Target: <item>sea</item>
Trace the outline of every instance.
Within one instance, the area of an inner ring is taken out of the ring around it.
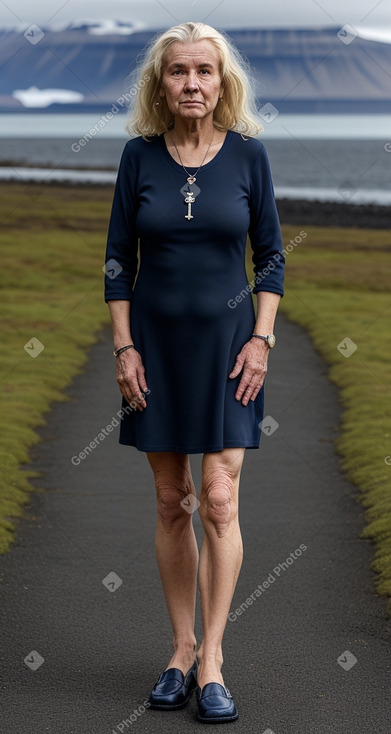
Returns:
[[[271,165],[276,197],[284,198],[369,204],[391,205],[391,119],[389,115],[377,114],[307,114],[280,114],[270,121],[265,121],[259,138],[265,145]],[[124,130],[126,115],[120,113],[105,122],[104,115],[90,114],[25,113],[0,115],[0,180],[41,181],[65,181],[70,183],[113,184],[122,150],[128,138]]]

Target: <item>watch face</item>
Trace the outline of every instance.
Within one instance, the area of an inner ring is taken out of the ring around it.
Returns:
[[[267,338],[268,343],[271,348],[274,347],[276,340],[275,336],[273,335],[268,335],[268,340]]]

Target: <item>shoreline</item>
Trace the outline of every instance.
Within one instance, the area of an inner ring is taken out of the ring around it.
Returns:
[[[314,200],[280,198],[276,197],[276,202],[281,225],[288,225],[330,227],[380,229],[386,230],[390,229],[391,219],[391,206],[372,204],[352,204],[344,201],[338,202]],[[39,187],[49,189],[58,188],[83,190],[84,194],[90,195],[93,199],[97,189],[101,192],[107,191],[109,198],[111,197],[114,189],[114,184],[110,183],[95,184],[79,182],[50,181],[50,185],[44,181],[0,181],[0,187],[8,188],[12,186],[28,189],[32,187]]]
[[[302,225],[304,221],[309,226],[383,229],[390,229],[391,221],[391,211],[389,206],[385,206],[373,204],[356,204],[332,202],[286,199],[276,199],[276,202],[281,224],[295,224]]]

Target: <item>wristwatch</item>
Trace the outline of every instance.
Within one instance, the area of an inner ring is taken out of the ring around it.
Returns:
[[[264,335],[252,334],[253,337],[259,338],[263,340],[267,343],[270,348],[274,347],[276,342],[276,338],[274,334]]]

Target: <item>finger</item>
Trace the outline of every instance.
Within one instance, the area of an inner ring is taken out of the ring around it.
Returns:
[[[254,402],[260,391],[262,387],[262,383],[261,385],[258,385],[252,392],[249,397],[249,400],[253,402]]]
[[[146,406],[146,404],[140,396],[140,395],[141,394],[133,396],[133,397],[130,403],[131,407],[135,410],[137,410],[140,412],[142,412]]]
[[[147,404],[142,390],[139,384],[137,384],[137,387],[132,389],[132,395],[133,395],[131,403],[132,407],[140,411],[141,411],[145,408]]]
[[[120,391],[123,397],[132,408],[133,408],[133,400],[134,400],[132,392],[129,387],[128,385],[120,385]]]
[[[233,378],[237,376],[240,372],[243,366],[244,360],[244,358],[240,358],[239,355],[236,360],[235,365],[233,369],[229,375],[229,378]]]
[[[146,399],[144,393],[144,388],[140,386],[142,385],[138,379],[137,385],[138,385],[137,389],[133,394],[133,401],[136,402],[138,410],[145,408],[147,404]]]
[[[253,388],[249,386],[248,386],[242,398],[242,403],[243,405],[247,405],[250,401],[251,396],[253,392]]]
[[[137,371],[137,375],[138,381],[140,387],[143,392],[147,392],[148,388],[147,383],[145,377],[145,369],[142,364],[138,369]]]
[[[254,401],[262,388],[264,383],[264,377],[263,377],[260,383],[253,391],[250,397],[250,400]]]
[[[246,395],[245,395],[249,400],[254,401],[262,388],[264,381],[266,373],[261,376],[257,375],[256,383],[251,382],[248,388]]]
[[[251,381],[252,377],[252,373],[248,368],[244,368],[243,374],[236,392],[235,396],[237,400],[240,400],[247,389]]]
[[[128,379],[120,381],[120,388],[121,392],[130,405],[134,409],[141,410],[146,406],[146,402],[143,395],[136,376],[134,376]]]
[[[129,404],[132,409],[132,410],[136,410],[141,412],[146,406],[146,404],[143,404],[143,397],[141,393],[137,393],[139,394],[131,394],[125,398]]]
[[[122,395],[128,402],[131,397],[131,392],[129,384],[124,375],[122,371],[121,373],[117,368],[117,371],[116,380],[120,391]]]
[[[249,381],[247,379],[247,383],[243,391],[242,398],[242,404],[247,405],[252,396],[258,392],[260,388],[260,377],[259,373],[253,373]]]
[[[140,389],[140,392],[134,396],[133,400],[136,404],[138,410],[142,411],[146,406],[147,405],[145,397],[142,391]]]

